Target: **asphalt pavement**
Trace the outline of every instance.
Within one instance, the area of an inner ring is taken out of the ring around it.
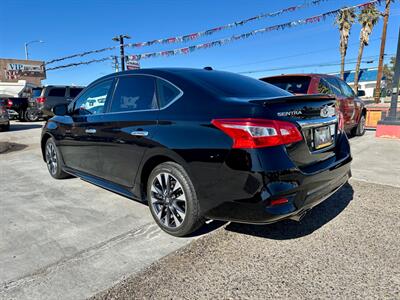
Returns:
[[[348,184],[327,200],[315,208],[299,222],[285,221],[270,225],[260,226],[229,223],[222,224],[220,228],[156,262],[146,269],[122,281],[113,287],[96,295],[94,299],[290,299],[400,299],[400,152],[400,141],[380,139],[375,139],[374,132],[368,131],[365,136],[350,139],[353,157],[353,177]]]

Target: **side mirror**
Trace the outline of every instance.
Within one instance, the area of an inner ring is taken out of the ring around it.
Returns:
[[[68,114],[68,104],[58,104],[54,106],[52,110],[55,115],[59,116],[63,116]]]
[[[366,95],[364,90],[358,90],[358,94],[357,92],[358,97],[364,97]]]

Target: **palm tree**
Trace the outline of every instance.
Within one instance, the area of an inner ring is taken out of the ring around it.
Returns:
[[[358,86],[360,66],[364,48],[364,46],[368,46],[370,34],[372,33],[373,28],[377,23],[380,17],[380,13],[378,9],[373,5],[368,5],[362,9],[358,17],[358,21],[361,25],[360,38],[360,44],[358,52],[358,57],[355,71],[354,80],[354,90],[357,94],[358,90]]]
[[[341,77],[344,81],[345,58],[347,52],[348,44],[349,37],[351,28],[356,16],[354,8],[350,9],[344,9],[340,10],[340,11],[336,18],[335,23],[338,26],[340,34],[340,43],[341,65],[341,72],[340,70]]]

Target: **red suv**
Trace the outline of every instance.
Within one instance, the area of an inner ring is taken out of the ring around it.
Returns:
[[[335,76],[323,74],[294,74],[292,75],[284,75],[261,78],[260,80],[267,82],[294,94],[328,94],[333,96],[337,99],[339,110],[343,115],[345,130],[352,135],[362,136],[365,132],[365,126],[366,110],[364,102],[360,99],[358,97],[347,83]],[[363,91],[362,90],[360,94],[361,96]]]

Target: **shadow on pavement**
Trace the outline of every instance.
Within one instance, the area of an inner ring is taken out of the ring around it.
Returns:
[[[41,123],[35,124],[29,123],[31,124],[17,123],[12,123],[10,126],[10,131],[19,131],[33,129],[38,128],[42,128],[43,125]]]
[[[332,220],[344,210],[353,198],[354,191],[352,187],[348,182],[343,187],[332,196],[314,208],[299,222],[288,220],[280,221],[280,222],[267,225],[251,225],[235,223],[231,223],[224,229],[234,232],[272,239],[279,240],[293,239],[302,237],[310,234]]]

